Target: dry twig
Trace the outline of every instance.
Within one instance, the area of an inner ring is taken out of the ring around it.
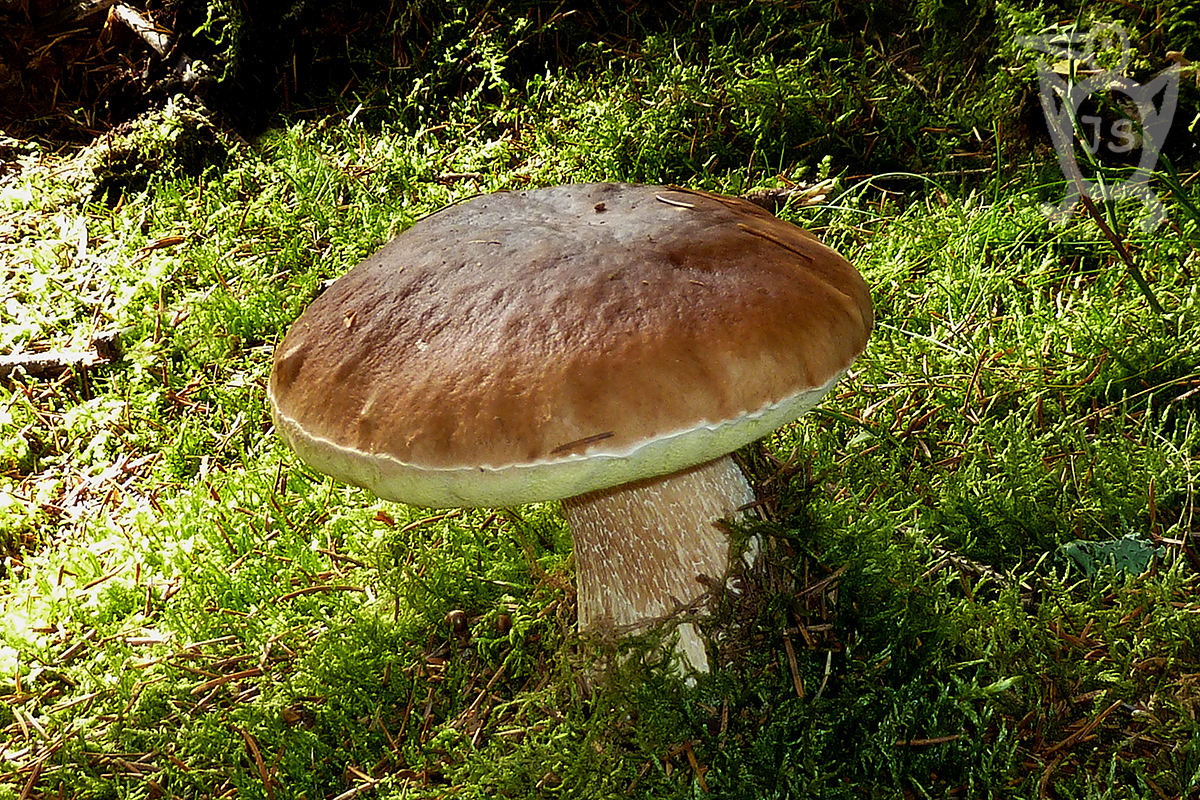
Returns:
[[[18,372],[33,378],[45,379],[58,377],[69,371],[76,370],[85,370],[115,362],[122,355],[118,331],[108,331],[97,334],[90,343],[88,350],[79,351],[73,350],[0,356],[0,379],[7,378]]]

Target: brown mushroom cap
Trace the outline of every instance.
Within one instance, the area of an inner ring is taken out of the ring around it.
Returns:
[[[834,384],[864,347],[874,322],[870,297],[862,277],[846,260],[802,230],[743,200],[676,188],[617,184],[583,184],[481,196],[424,218],[330,286],[299,318],[276,351],[268,392],[277,431],[307,463],[327,474],[369,489],[381,497],[420,506],[504,506],[568,497],[690,467],[733,451],[805,413]]]

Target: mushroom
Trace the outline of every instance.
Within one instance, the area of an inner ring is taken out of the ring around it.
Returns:
[[[335,282],[299,317],[276,350],[268,391],[275,428],[302,460],[323,473],[370,490],[382,498],[426,507],[501,507],[561,499],[575,545],[579,628],[586,632],[642,630],[683,608],[699,605],[729,569],[730,541],[719,521],[754,503],[754,492],[729,453],[800,417],[828,392],[864,348],[874,321],[869,291],[852,264],[807,232],[744,200],[680,188],[619,184],[581,184],[481,196],[427,216]],[[679,625],[678,650],[691,669],[708,671],[705,642],[692,623]]]

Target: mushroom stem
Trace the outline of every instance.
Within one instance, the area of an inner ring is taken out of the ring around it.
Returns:
[[[564,512],[573,535],[577,572],[578,615],[580,631],[626,633],[646,629],[696,602],[727,573],[729,565],[730,537],[716,522],[734,516],[737,510],[756,500],[750,484],[730,455],[681,471],[563,500]],[[688,667],[700,673],[709,671],[705,641],[693,623],[679,624],[677,650]]]

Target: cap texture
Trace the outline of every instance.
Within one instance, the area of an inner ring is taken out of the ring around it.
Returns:
[[[583,184],[480,196],[425,217],[330,286],[298,319],[277,349],[268,391],[279,434],[314,468],[390,499],[423,506],[500,506],[567,497],[676,470],[720,456],[762,436],[810,409],[865,347],[873,322],[869,293],[860,275],[845,259],[802,230],[743,200],[675,188],[616,184]]]

